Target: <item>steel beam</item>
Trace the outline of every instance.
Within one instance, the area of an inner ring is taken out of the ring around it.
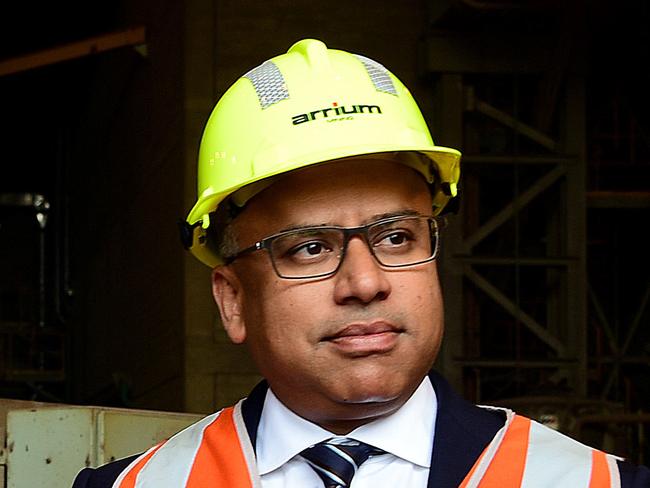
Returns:
[[[650,192],[643,192],[639,191],[635,192],[609,191],[592,191],[587,193],[587,206],[591,208],[650,208]]]
[[[472,367],[498,369],[499,368],[526,369],[538,369],[536,368],[549,369],[564,368],[575,363],[575,361],[567,360],[517,360],[495,359],[485,360],[470,358],[457,358],[457,363],[465,367]]]
[[[562,230],[565,236],[565,247],[567,255],[578,258],[568,268],[566,280],[567,292],[567,306],[566,310],[567,330],[566,338],[568,349],[579,362],[574,370],[570,383],[577,395],[587,396],[587,282],[586,261],[587,257],[586,242],[586,141],[586,98],[584,77],[576,75],[569,75],[566,81],[566,86],[560,105],[562,107],[561,118],[563,125],[561,150],[565,153],[575,155],[577,164],[567,167],[567,174],[565,184],[565,202],[564,209],[566,213],[565,224]]]
[[[428,72],[447,73],[484,73],[489,74],[518,73],[527,73],[540,74],[546,71],[551,64],[553,52],[548,48],[553,42],[553,37],[549,35],[501,32],[497,35],[487,36],[481,33],[462,32],[434,29],[426,40],[426,68]]]
[[[553,335],[543,326],[527,314],[516,304],[481,275],[469,267],[464,270],[464,274],[479,288],[503,308],[524,325],[540,339],[554,350],[557,354],[561,356],[565,354],[565,348],[561,341]]]
[[[466,264],[477,265],[500,266],[526,266],[555,267],[562,268],[567,266],[575,260],[572,258],[541,258],[515,257],[472,256],[468,255],[455,255],[454,258],[460,262]]]
[[[475,111],[484,115],[494,120],[537,143],[542,146],[551,151],[555,151],[557,147],[557,143],[545,134],[507,113],[476,97],[473,88],[469,87],[466,92],[466,107],[468,111]]]
[[[543,165],[547,164],[558,165],[568,165],[575,164],[575,158],[570,156],[551,156],[529,155],[490,155],[468,154],[464,154],[462,160],[463,164],[475,164],[498,165],[510,165],[514,164],[523,165]]]
[[[540,178],[532,185],[496,214],[485,223],[473,234],[464,241],[463,245],[465,253],[469,253],[475,246],[514,215],[518,210],[529,203],[566,173],[565,167],[558,166]]]
[[[440,273],[445,293],[445,339],[438,358],[438,366],[458,392],[463,390],[463,383],[462,370],[455,364],[455,358],[463,355],[464,339],[468,326],[458,315],[459,311],[466,310],[463,303],[463,282],[462,269],[454,263],[452,254],[461,249],[462,235],[462,222],[458,219],[452,219],[449,226],[445,229],[440,261]],[[439,142],[452,147],[462,147],[463,133],[463,83],[462,76],[457,74],[443,74],[436,86],[435,97],[437,108],[439,126],[437,131],[444,139]]]

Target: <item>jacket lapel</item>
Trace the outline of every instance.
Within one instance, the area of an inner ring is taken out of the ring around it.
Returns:
[[[241,407],[242,415],[254,452],[256,450],[256,444],[257,432],[265,399],[266,393],[268,389],[268,383],[264,380],[257,384],[248,396],[243,402]]]
[[[449,384],[436,371],[431,371],[429,377],[436,393],[438,404],[431,465],[428,483],[428,488],[457,488],[461,483],[487,445],[493,438],[498,430],[504,425],[505,419],[501,413],[479,408],[465,401],[454,392]]]

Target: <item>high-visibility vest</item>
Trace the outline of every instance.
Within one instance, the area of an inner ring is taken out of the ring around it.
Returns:
[[[591,448],[531,420],[503,409],[506,413],[506,422],[483,452],[463,481],[459,488],[525,488],[542,487],[565,488],[620,488],[620,480],[616,457]],[[113,488],[198,488],[213,487],[236,488],[262,488],[255,462],[255,455],[241,413],[241,401],[236,406],[227,408],[205,418],[138,457],[116,479]]]

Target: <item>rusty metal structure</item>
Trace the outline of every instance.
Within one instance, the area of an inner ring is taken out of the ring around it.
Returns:
[[[648,182],[648,140],[643,138],[642,122],[633,118],[633,110],[608,118],[608,109],[598,105],[599,100],[612,99],[607,82],[592,76],[593,50],[600,47],[578,28],[585,27],[586,8],[578,3],[534,2],[498,2],[463,0],[430,3],[429,29],[424,48],[424,65],[434,87],[435,131],[441,142],[464,151],[461,211],[449,226],[442,266],[447,320],[446,341],[439,366],[465,396],[476,402],[514,406],[569,433],[604,447],[618,419],[626,418],[625,441],[616,443],[617,451],[647,462],[648,445],[639,440],[648,416],[640,411],[650,398],[646,379],[650,370],[650,338],[647,333],[649,292],[648,261],[638,243],[623,242],[624,232],[639,239],[633,229],[650,220]],[[638,184],[635,188],[616,186],[623,172]],[[641,275],[619,266],[635,261]],[[596,113],[602,116],[596,120],[587,116]]]

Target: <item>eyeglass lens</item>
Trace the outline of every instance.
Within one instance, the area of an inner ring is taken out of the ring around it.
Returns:
[[[334,272],[338,266],[348,239],[347,234],[364,234],[372,254],[382,266],[406,266],[430,260],[434,255],[437,245],[437,231],[434,220],[426,217],[406,217],[398,219],[377,222],[353,232],[346,229],[322,227],[298,230],[277,236],[270,245],[270,253],[277,271],[283,277],[306,277],[324,275]]]

